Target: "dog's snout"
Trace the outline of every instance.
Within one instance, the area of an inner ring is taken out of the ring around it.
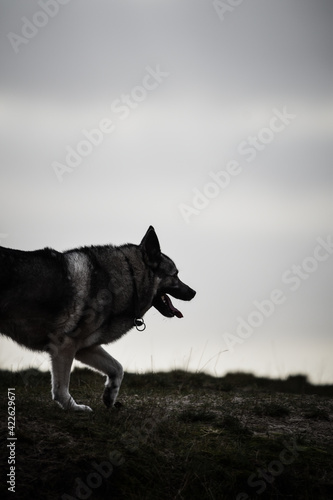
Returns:
[[[196,291],[191,288],[180,280],[178,278],[178,282],[177,286],[168,288],[165,289],[165,292],[170,294],[171,295],[175,298],[185,301],[189,301],[193,299],[196,294]]]
[[[192,300],[196,294],[196,291],[191,288],[187,285],[185,285],[186,289],[184,291],[183,300]]]

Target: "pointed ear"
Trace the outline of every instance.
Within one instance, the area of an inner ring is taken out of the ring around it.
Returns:
[[[161,254],[159,242],[156,234],[154,229],[151,225],[147,231],[140,244],[146,263],[151,267],[156,267],[159,265],[161,258]]]

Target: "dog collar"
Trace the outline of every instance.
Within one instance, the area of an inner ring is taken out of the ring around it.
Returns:
[[[137,330],[141,332],[145,330],[146,329],[146,325],[143,318],[135,318],[134,321],[134,325]]]

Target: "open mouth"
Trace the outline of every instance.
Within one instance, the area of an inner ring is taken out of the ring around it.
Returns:
[[[172,302],[169,296],[165,294],[155,297],[154,301],[153,302],[153,306],[163,315],[167,317],[172,317],[177,316],[178,318],[182,318],[183,314],[177,309],[173,306]]]

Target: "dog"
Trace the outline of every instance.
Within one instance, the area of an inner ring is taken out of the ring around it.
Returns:
[[[50,354],[51,364],[52,398],[64,409],[79,411],[92,411],[89,406],[77,404],[69,392],[70,373],[74,358],[107,376],[103,397],[106,407],[114,407],[124,374],[121,364],[100,346],[115,341],[135,326],[139,331],[145,328],[143,316],[153,306],[165,317],[182,317],[182,313],[175,308],[169,296],[186,301],[191,300],[197,293],[179,279],[177,269],[173,261],[161,252],[155,229],[150,225],[140,244],[89,246],[59,252],[49,248],[33,251],[22,251],[0,247],[0,332],[25,347],[37,351],[46,351]]]

